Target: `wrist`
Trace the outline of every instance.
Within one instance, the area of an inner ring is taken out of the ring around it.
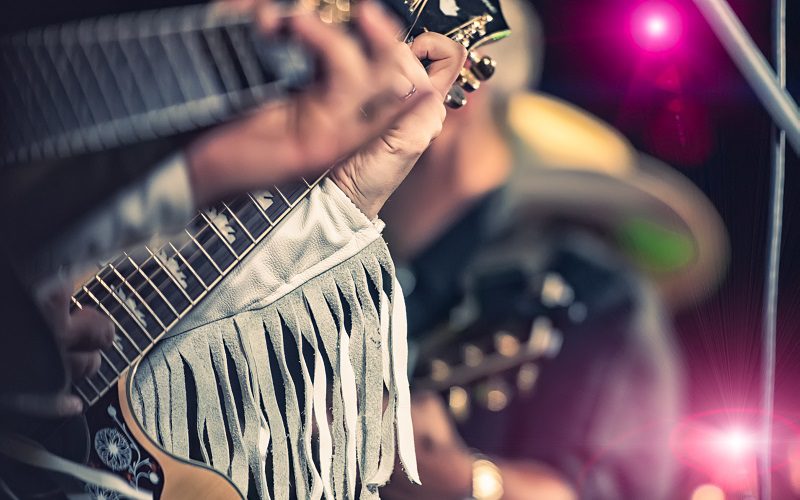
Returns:
[[[379,212],[388,197],[372,195],[366,193],[358,187],[358,183],[353,180],[351,176],[339,169],[334,169],[329,173],[329,178],[350,200],[370,221],[377,218]]]

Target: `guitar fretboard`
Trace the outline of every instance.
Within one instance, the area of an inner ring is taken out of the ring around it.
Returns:
[[[276,98],[310,78],[310,66],[299,47],[287,41],[265,40],[254,27],[249,16],[221,13],[218,6],[191,6],[163,10],[110,16],[33,30],[0,39],[0,67],[7,78],[0,85],[0,165],[70,157],[77,154],[97,152],[150,139],[162,138],[221,122],[253,105]]]
[[[260,193],[252,193],[218,205],[198,213],[185,229],[180,238],[152,248],[146,245],[141,252],[127,252],[102,267],[72,298],[73,308],[93,307],[106,314],[114,322],[116,333],[113,345],[101,352],[101,364],[98,373],[75,384],[73,389],[90,406],[116,384],[120,374],[136,362],[174,325],[184,316],[252,250],[323,177],[312,183],[302,181]]]

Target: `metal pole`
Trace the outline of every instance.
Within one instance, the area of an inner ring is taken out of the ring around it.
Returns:
[[[769,235],[765,273],[766,277],[763,310],[762,377],[762,400],[761,427],[758,457],[759,496],[763,500],[770,500],[772,496],[772,429],[774,413],[774,399],[778,286],[779,278],[785,167],[785,133],[776,127],[772,129],[772,161],[771,198],[769,220]],[[785,90],[786,80],[786,59],[785,30],[786,4],[785,0],[773,0],[773,55],[779,87]]]
[[[696,4],[728,53],[777,125],[786,132],[786,137],[796,153],[800,156],[800,114],[796,103],[786,89],[781,87],[775,74],[742,25],[725,0],[694,0]]]

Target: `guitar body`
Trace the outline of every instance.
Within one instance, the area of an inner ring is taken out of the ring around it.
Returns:
[[[131,408],[130,392],[133,376],[138,365],[134,365],[131,369],[121,375],[116,390],[110,391],[85,414],[89,432],[89,453],[88,464],[92,467],[116,474],[135,488],[153,492],[154,499],[174,500],[205,498],[240,500],[243,496],[228,478],[204,464],[175,456],[164,450],[145,433]],[[86,490],[96,498],[117,498],[115,493],[93,485],[87,485]]]

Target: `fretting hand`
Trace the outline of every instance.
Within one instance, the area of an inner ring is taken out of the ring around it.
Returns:
[[[465,61],[467,54],[465,47],[442,35],[434,33],[424,33],[416,38],[411,45],[395,41],[382,41],[381,52],[391,56],[402,72],[413,85],[413,94],[406,99],[414,104],[412,109],[401,116],[376,139],[347,159],[339,163],[331,172],[331,178],[369,218],[374,218],[389,196],[399,185],[422,154],[441,131],[446,114],[444,99]],[[421,59],[430,61],[427,71],[421,64]],[[369,33],[371,39],[378,40],[377,33]],[[365,28],[378,29],[372,25]]]
[[[395,34],[401,30],[377,5],[365,2],[358,7],[355,25],[361,34],[361,43],[338,26],[325,24],[312,12],[283,18],[276,14],[278,6],[269,4],[258,7],[260,25],[266,33],[286,28],[317,57],[319,68],[317,81],[298,94],[280,103],[268,104],[228,124],[213,129],[190,145],[186,152],[196,203],[203,205],[235,192],[266,187],[287,180],[320,173],[341,158],[346,157],[383,132],[401,116],[408,114],[418,107],[418,101],[425,97],[430,86],[417,86],[419,99],[402,99],[414,86],[397,62]]]

